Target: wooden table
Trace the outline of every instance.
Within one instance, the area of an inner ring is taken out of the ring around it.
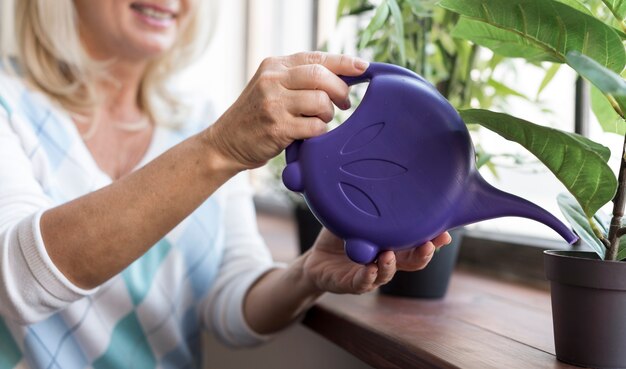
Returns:
[[[327,295],[307,314],[303,324],[327,338],[375,368],[534,368],[574,368],[555,359],[549,296],[547,292],[509,283],[500,282],[458,270],[453,277],[447,297],[442,300],[423,300],[391,297],[375,293],[360,296],[340,295]]]
[[[360,296],[327,294],[306,314],[303,324],[372,366],[378,368],[495,368],[502,369],[533,368],[576,368],[557,361],[555,357],[549,292],[539,289],[496,279],[467,271],[459,270],[453,275],[449,291],[444,300],[420,300],[385,296],[375,292]],[[272,239],[281,259],[286,259],[291,255],[285,242],[294,242],[293,225],[266,219],[260,222],[261,230]],[[278,237],[282,233],[285,238]]]

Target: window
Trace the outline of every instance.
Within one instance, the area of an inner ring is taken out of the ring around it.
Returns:
[[[225,110],[236,98],[248,79],[252,76],[261,61],[267,56],[287,54],[322,47],[331,52],[342,52],[356,54],[355,41],[357,24],[368,19],[344,19],[336,25],[336,8],[339,0],[246,0],[231,2],[222,1],[213,43],[205,58],[189,72],[184,83],[209,92],[216,98],[219,112]],[[568,68],[562,67],[552,82],[540,95],[537,102],[510,97],[505,105],[507,113],[538,123],[574,131],[575,73]],[[517,168],[500,159],[499,180],[484,171],[485,178],[496,187],[533,201],[558,217],[563,219],[556,203],[556,195],[565,189],[557,179],[539,163],[529,163]],[[533,221],[517,218],[501,218],[472,225],[470,229],[486,232],[495,232],[505,235],[525,236],[529,235],[555,241],[561,238],[548,227]],[[514,61],[516,73],[498,74],[497,79],[534,100],[543,76],[542,70],[536,66]],[[522,148],[484,129],[480,136],[481,143],[491,152],[521,154],[531,161],[535,159]],[[253,177],[258,192],[262,197],[276,199],[281,197],[275,195],[277,181],[266,168],[254,172]],[[604,134],[592,120],[589,133],[593,139],[600,139],[612,148],[619,148],[622,140],[618,135]],[[613,165],[617,165],[619,161],[612,158]],[[269,180],[275,186],[267,186]]]

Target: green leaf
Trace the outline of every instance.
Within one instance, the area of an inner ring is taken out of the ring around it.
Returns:
[[[555,76],[558,71],[560,67],[560,64],[553,63],[547,71],[541,83],[537,92],[536,97],[538,98],[543,90],[548,86]]]
[[[594,86],[591,86],[590,92],[591,104],[592,110],[604,132],[613,133],[623,136],[626,134],[626,123],[623,118],[621,118],[611,105],[604,94]]]
[[[557,196],[557,201],[560,209],[563,214],[574,230],[585,244],[589,246],[592,250],[596,252],[602,260],[605,256],[606,248],[594,233],[589,223],[588,219],[580,205],[570,194],[562,193]]]
[[[578,51],[598,61],[603,65],[617,72],[621,72],[626,62],[626,54],[620,37],[614,29],[594,17],[559,2],[546,0],[442,0],[440,6],[467,17],[493,26],[487,34],[477,40],[469,39],[478,43],[482,39],[490,39],[492,43],[502,38],[507,46],[505,50],[511,53],[513,57],[525,56],[512,48],[512,34],[519,36],[515,39],[518,45],[526,50],[537,49],[531,56],[543,55],[550,56],[542,60],[564,62],[568,51]],[[501,47],[497,52],[503,52]]]
[[[487,167],[491,174],[498,180],[500,180],[500,176],[494,163],[490,161],[489,161],[483,165],[486,167]]]
[[[575,134],[554,129],[556,131],[568,135],[570,139],[576,141],[586,149],[586,150],[594,152],[597,155],[602,159],[604,163],[607,163],[609,159],[611,154],[610,149],[587,138],[578,134]]]
[[[500,82],[495,80],[491,77],[487,82],[487,84],[495,89],[497,95],[504,97],[507,96],[516,96],[528,100],[528,97],[520,92],[515,90],[512,88],[505,85]]]
[[[626,259],[626,236],[622,236],[620,239],[618,251],[618,254],[616,260],[619,261]]]
[[[352,1],[350,0],[339,0],[337,8],[336,19],[339,19],[345,13],[348,8],[349,10]]]
[[[335,17],[338,19],[341,18],[341,17],[348,6],[348,0],[339,0],[339,2],[337,5],[337,13]]]
[[[577,0],[554,0],[567,5],[577,10],[587,14],[589,15],[593,15],[593,14],[587,7]]]
[[[366,1],[360,0],[340,0],[337,7],[336,18],[339,21],[341,17],[348,16],[360,15],[366,12],[368,12],[374,9],[374,6],[370,4]]]
[[[621,116],[624,117],[626,113],[626,81],[618,74],[606,68],[594,60],[577,52],[569,52],[566,57],[567,63],[581,75],[592,83],[601,91],[605,94],[613,97],[621,111]]]
[[[476,168],[479,169],[484,165],[488,163],[492,158],[493,156],[490,154],[486,153],[482,152],[484,153],[477,153]]]
[[[439,0],[406,0],[414,14],[421,17],[426,17],[431,16],[434,8],[436,4]]]
[[[400,9],[396,0],[388,0],[389,7],[392,16],[394,20],[394,25],[396,40],[400,55],[400,64],[404,66],[406,65],[406,54],[404,42],[404,20]]]
[[[597,210],[612,199],[616,192],[617,186],[617,181],[611,169],[606,163],[611,154],[609,149],[582,136],[538,125],[506,114],[477,109],[461,110],[460,115],[466,123],[477,123],[495,132],[509,140],[519,143],[546,165],[565,186],[572,195],[578,200],[588,217],[594,216]]]
[[[491,73],[493,73],[493,72],[498,65],[505,59],[502,55],[496,54],[494,54],[488,63],[488,67],[492,70]]]
[[[519,57],[531,61],[542,61],[561,62],[561,60],[554,55],[532,45],[529,45],[523,37],[512,32],[508,32],[484,22],[464,17],[461,17],[450,34],[454,37],[469,40],[475,43],[491,49],[497,55],[515,58]]]
[[[370,22],[364,31],[361,37],[359,45],[359,49],[364,49],[372,38],[375,32],[379,30],[385,23],[388,17],[389,13],[389,7],[386,0],[378,6],[374,15]]]
[[[615,17],[623,25],[626,17],[626,0],[602,0],[603,2]]]

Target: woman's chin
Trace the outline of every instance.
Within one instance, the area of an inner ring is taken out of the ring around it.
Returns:
[[[134,43],[129,49],[134,59],[140,59],[151,60],[159,57],[164,54],[174,46],[173,40],[160,38],[154,38],[149,40],[144,40],[138,43]]]

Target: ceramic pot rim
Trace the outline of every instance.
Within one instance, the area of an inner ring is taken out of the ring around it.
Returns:
[[[546,275],[550,281],[560,283],[589,288],[613,290],[626,291],[626,262],[606,261],[598,259],[595,253],[591,252],[552,250],[544,251],[544,259]]]

